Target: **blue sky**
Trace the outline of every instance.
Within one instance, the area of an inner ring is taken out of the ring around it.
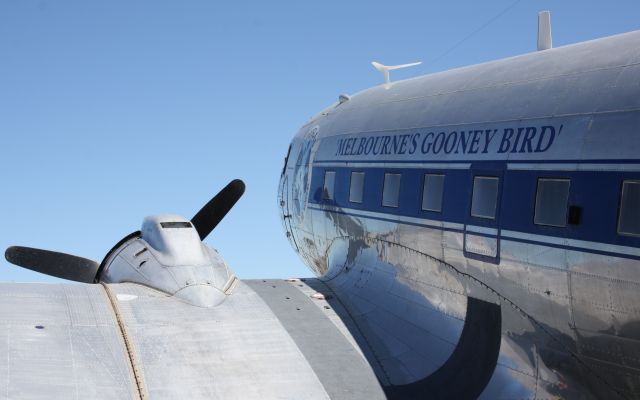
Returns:
[[[423,65],[391,74],[398,79],[534,51],[536,43],[537,10],[551,10],[555,46],[640,29],[640,2],[636,1],[597,2],[573,1],[359,1],[287,2],[139,1],[49,1],[7,0],[0,2],[0,222],[0,248],[16,244],[67,252],[98,260],[123,236],[138,229],[145,215],[168,212],[190,217],[231,179],[238,177],[247,183],[247,193],[206,241],[218,250],[241,278],[310,276],[288,243],[281,229],[276,199],[278,179],[288,144],[300,125],[343,93],[352,93],[380,83],[382,76],[369,65],[373,59],[389,65],[423,60]],[[2,259],[0,266],[0,281],[55,281],[54,279],[14,267]]]

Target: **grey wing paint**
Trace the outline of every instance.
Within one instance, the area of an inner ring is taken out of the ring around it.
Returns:
[[[0,398],[59,399],[133,399],[137,398],[168,399],[189,398],[216,399],[384,398],[374,375],[348,331],[331,308],[324,308],[326,302],[310,299],[308,286],[284,281],[259,281],[241,282],[226,302],[214,308],[195,307],[159,291],[133,283],[109,284],[107,289],[113,292],[119,304],[120,317],[125,325],[135,353],[135,364],[129,359],[123,337],[104,286],[80,284],[1,284],[0,360]],[[137,369],[142,381],[137,385],[132,370]]]
[[[533,171],[613,173],[639,180],[640,33],[636,32],[384,85],[348,97],[314,117],[294,138],[281,179],[279,198],[285,231],[293,247],[318,278],[299,280],[239,280],[217,252],[201,243],[244,192],[242,181],[233,181],[190,220],[170,214],[146,218],[140,231],[124,237],[100,263],[68,255],[27,248],[9,247],[5,258],[23,267],[84,283],[59,285],[0,284],[0,398],[186,398],[297,399],[454,398],[459,399],[640,398],[640,336],[636,334],[640,251],[634,237],[588,240],[567,235],[542,235],[504,228],[505,219],[491,223],[468,217],[468,211],[450,218],[427,218],[404,204],[419,206],[417,197],[405,196],[381,206],[384,172],[405,176],[435,169],[448,176],[469,177],[444,207],[464,206],[475,170],[500,179]],[[348,203],[346,171],[366,169],[362,205]],[[367,140],[387,142],[386,149],[363,159]],[[413,140],[417,141],[415,152],[400,150]],[[584,226],[594,216],[585,205]],[[323,182],[326,170],[335,172],[331,182]],[[505,204],[493,211],[509,215]],[[366,180],[378,175],[377,185]]]

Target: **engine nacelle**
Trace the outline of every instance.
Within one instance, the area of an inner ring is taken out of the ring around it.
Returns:
[[[133,282],[153,288],[193,305],[201,307],[213,307],[222,303],[231,292],[238,279],[215,250],[208,247],[202,242],[198,233],[190,221],[180,216],[167,214],[144,218],[140,235],[127,240],[111,253],[105,261],[100,280],[109,283]]]

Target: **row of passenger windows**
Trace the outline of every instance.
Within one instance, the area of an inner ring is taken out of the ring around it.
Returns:
[[[556,178],[538,178],[535,201],[534,224],[558,227],[565,227],[568,221],[576,224],[580,217],[580,208],[568,206],[570,183],[570,179]],[[625,235],[640,236],[640,181],[626,180],[622,186],[617,230],[619,234]],[[499,178],[490,176],[474,176],[470,215],[474,217],[489,219],[495,219],[498,201],[499,187]],[[422,210],[433,212],[442,212],[445,175],[426,173],[424,177],[422,195]],[[386,207],[399,207],[401,173],[385,173],[384,178],[382,198],[382,205]],[[354,172],[350,176],[349,201],[353,203],[363,203],[365,172]],[[325,200],[334,200],[336,171],[325,171],[323,194]]]

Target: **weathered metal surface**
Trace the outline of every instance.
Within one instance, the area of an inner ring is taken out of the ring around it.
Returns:
[[[113,313],[103,289],[100,285],[73,284],[65,285],[0,283],[0,399],[136,399],[136,391],[128,361]]]
[[[385,397],[377,378],[343,321],[326,300],[311,298],[316,291],[303,282],[291,283],[279,280],[260,281],[240,282],[226,301],[216,307],[197,307],[160,291],[132,283],[94,285],[0,284],[0,336],[6,345],[0,348],[0,385],[0,398],[17,399],[21,398],[174,399],[300,399],[373,399]]]
[[[382,399],[386,397],[373,371],[349,334],[342,329],[343,324],[336,319],[330,319],[335,313],[323,298],[330,297],[330,293],[320,295],[318,300],[310,297],[318,293],[308,294],[308,291],[297,290],[307,287],[306,282],[291,283],[280,280],[257,280],[253,281],[245,281],[265,302],[289,334],[319,379],[328,395],[332,399]]]
[[[125,322],[122,317],[117,296],[116,296],[106,283],[102,283],[102,285],[108,298],[118,326],[123,342],[133,376],[139,400],[147,400],[148,396],[140,363],[138,362],[137,355],[134,344]]]
[[[123,318],[136,345],[137,357],[142,367],[147,389],[151,399],[196,398],[218,399],[312,398],[317,399],[330,398],[321,373],[315,370],[316,366],[306,358],[304,350],[284,327],[277,312],[245,283],[240,283],[233,293],[224,303],[212,308],[195,307],[158,291],[133,284],[109,284],[110,289],[120,298],[119,303]],[[310,313],[309,323],[322,327],[334,326],[327,317],[316,312],[315,318]],[[316,343],[331,352],[332,340],[316,336]],[[305,308],[314,306],[305,297]],[[347,368],[351,365],[335,365],[336,368]],[[362,357],[353,355],[363,364]],[[338,385],[330,390],[342,390]],[[348,347],[345,340],[343,349]]]

